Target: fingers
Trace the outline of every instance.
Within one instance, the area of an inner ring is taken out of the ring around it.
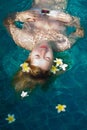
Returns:
[[[84,37],[84,30],[81,28],[77,28],[76,33],[75,31],[76,35],[78,35],[80,37]]]

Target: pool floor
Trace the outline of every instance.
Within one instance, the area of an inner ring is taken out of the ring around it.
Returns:
[[[38,86],[30,93],[26,97],[22,98],[21,95],[16,93],[11,83],[13,76],[18,69],[20,65],[27,57],[30,52],[17,46],[16,45],[8,33],[3,25],[3,20],[9,13],[18,11],[25,10],[31,7],[32,0],[21,0],[23,1],[15,0],[10,1],[2,0],[0,2],[1,17],[0,15],[1,22],[0,20],[0,130],[87,130],[87,29],[86,31],[87,23],[87,1],[85,0],[69,0],[67,11],[71,14],[80,17],[82,26],[83,27],[85,31],[85,35],[83,39],[78,40],[76,44],[69,50],[64,53],[70,55],[72,63],[73,63],[71,69],[70,69],[65,73],[56,78],[57,79],[50,83],[48,83],[49,87],[45,90]],[[57,108],[59,104],[64,108],[59,112]]]

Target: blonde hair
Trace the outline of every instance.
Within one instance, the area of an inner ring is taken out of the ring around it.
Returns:
[[[21,68],[16,74],[13,79],[13,86],[14,86],[16,91],[20,91],[28,89],[32,89],[38,84],[44,84],[46,82],[50,75],[50,71],[45,71],[40,68],[33,65],[31,65],[31,60],[29,59],[25,61],[29,64],[30,70],[28,73],[24,72],[22,72]]]

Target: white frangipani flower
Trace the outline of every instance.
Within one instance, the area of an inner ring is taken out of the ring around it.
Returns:
[[[65,71],[67,66],[69,66],[67,64],[63,64],[59,66],[61,67],[60,68]]]
[[[63,112],[67,111],[64,109],[66,109],[66,105],[58,104],[56,107],[58,113]]]
[[[22,68],[22,72],[27,72],[27,74],[30,70],[29,64],[26,62],[25,62],[19,66]]]
[[[59,70],[56,66],[52,65],[51,72],[54,74],[56,74]]]
[[[29,96],[28,93],[29,92],[22,91],[21,96],[23,98]]]
[[[62,65],[63,64],[63,60],[59,58],[55,58],[57,59],[53,61],[56,63],[56,66]]]

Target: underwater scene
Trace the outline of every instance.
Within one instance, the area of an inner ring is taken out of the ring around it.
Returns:
[[[13,0],[9,1],[5,0],[0,0],[0,130],[87,130],[87,0],[68,0],[67,11],[70,14],[79,17],[81,22],[81,25],[84,29],[85,34],[83,38],[79,39],[73,47],[66,51],[57,54],[57,57],[62,58],[67,65],[68,63],[68,70],[64,73],[56,77],[56,79],[52,78],[50,82],[48,82],[45,88],[41,88],[38,84],[34,89],[32,92],[22,91],[21,93],[17,93],[14,89],[12,82],[13,77],[18,70],[19,70],[20,66],[25,60],[28,56],[30,52],[27,50],[20,47],[16,45],[4,26],[3,22],[6,17],[10,14],[14,12],[21,11],[23,11],[31,8],[32,2],[32,0]]]

